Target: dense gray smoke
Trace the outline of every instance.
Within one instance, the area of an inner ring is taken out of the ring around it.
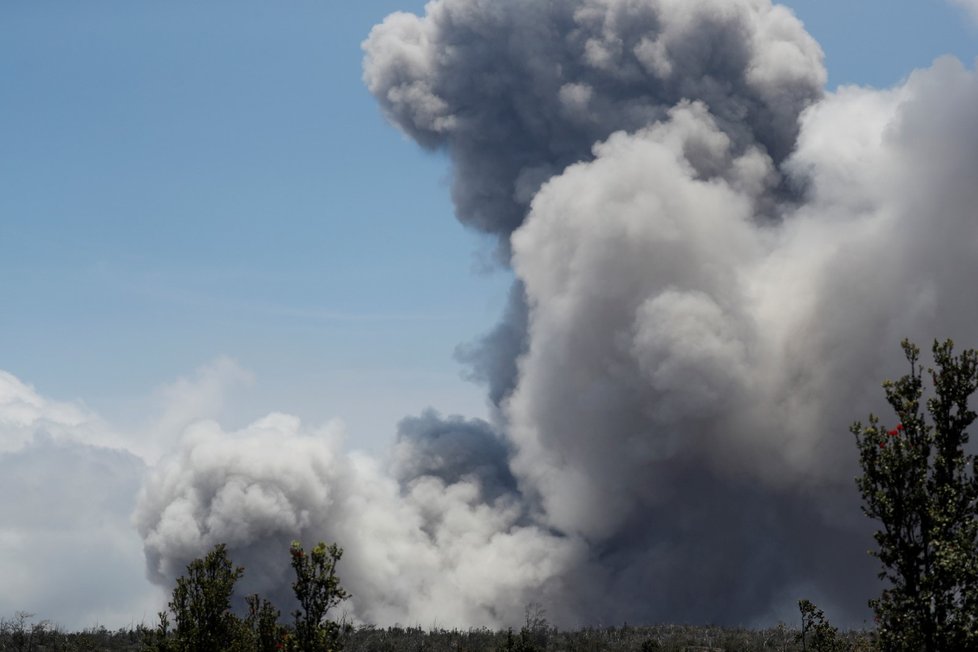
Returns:
[[[739,148],[760,144],[777,162],[790,152],[795,139],[798,113],[819,96],[825,81],[820,48],[787,9],[762,0],[631,1],[617,0],[492,1],[440,0],[427,4],[425,17],[396,13],[374,29],[366,43],[365,80],[390,120],[425,148],[446,148],[454,164],[453,199],[462,222],[505,238],[523,222],[527,207],[542,183],[571,164],[590,157],[592,145],[618,130],[636,130],[663,118],[680,99],[703,100]]]
[[[504,440],[494,432],[489,424],[480,420],[465,420],[459,417],[442,418],[431,409],[419,417],[406,418],[400,423],[398,437],[391,454],[391,471],[394,478],[404,484],[409,484],[419,477],[436,477],[448,485],[466,481],[475,481],[484,498],[494,498],[517,491],[516,481],[509,468],[509,449]]]
[[[211,544],[224,540],[257,570],[252,588],[271,592],[285,585],[285,543],[292,538],[337,540],[348,550],[342,577],[353,593],[352,615],[381,624],[497,625],[517,622],[526,602],[541,602],[557,624],[675,621],[751,624],[776,620],[804,596],[816,600],[841,624],[859,624],[867,615],[865,600],[877,590],[868,521],[859,513],[851,422],[883,407],[879,380],[901,374],[899,340],[953,337],[963,346],[975,346],[978,206],[978,77],[953,60],[941,60],[891,91],[845,88],[824,96],[820,49],[788,10],[763,0],[432,0],[424,17],[393,14],[366,41],[365,79],[391,121],[425,148],[445,148],[454,165],[453,194],[461,221],[499,237],[518,280],[504,322],[478,344],[459,349],[496,407],[493,425],[429,413],[404,421],[387,465],[343,453],[336,436],[305,430],[296,420],[277,415],[235,434],[212,423],[197,424],[145,487],[137,516],[152,571],[168,581]]]

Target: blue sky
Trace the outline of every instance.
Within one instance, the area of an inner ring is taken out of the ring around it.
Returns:
[[[0,16],[8,32],[0,48],[0,84],[3,88],[0,172],[6,189],[0,197],[0,257],[3,277],[2,367],[53,396],[80,398],[104,415],[118,414],[135,397],[222,354],[233,358],[260,378],[241,415],[244,420],[273,409],[299,412],[313,421],[346,414],[351,427],[389,430],[367,436],[387,439],[396,417],[434,402],[456,411],[482,410],[478,390],[459,382],[452,349],[490,323],[505,295],[504,274],[475,274],[481,244],[454,221],[445,185],[446,165],[435,156],[422,154],[386,124],[360,80],[360,43],[372,25],[397,8],[421,10],[421,3],[370,2],[335,11],[322,3],[300,2],[283,11],[265,3],[218,3],[200,6],[100,1],[89,4],[4,3]]]
[[[361,42],[372,26],[393,10],[422,11],[422,1],[382,1],[336,5],[305,1],[279,7],[257,2],[168,3],[150,2],[5,2],[0,9],[5,36],[0,43],[0,273],[6,281],[0,286],[0,366],[52,397],[81,400],[102,415],[124,421],[138,418],[141,397],[219,356],[229,356],[255,375],[255,383],[236,392],[225,417],[241,423],[273,409],[299,414],[310,421],[344,418],[353,444],[380,451],[400,416],[426,408],[483,416],[482,391],[461,379],[453,348],[489,328],[504,301],[509,274],[490,268],[487,242],[463,230],[452,217],[445,161],[419,149],[386,124],[360,80]],[[887,86],[946,52],[970,62],[976,51],[975,31],[960,10],[939,0],[900,3],[798,0],[790,4],[826,51],[831,86],[848,83]]]
[[[316,424],[338,417],[347,424],[348,446],[381,453],[394,436],[396,421],[431,406],[445,413],[486,417],[484,390],[464,380],[453,350],[491,328],[503,308],[512,275],[492,264],[492,241],[464,229],[453,217],[445,159],[421,150],[387,123],[361,81],[361,41],[391,11],[423,12],[421,0],[331,3],[302,0],[281,4],[243,0],[200,3],[91,0],[87,2],[7,0],[0,10],[0,368],[52,399],[88,409],[119,433],[142,433],[177,400],[204,387],[211,375],[224,385],[201,411],[231,430],[276,410]],[[797,0],[789,3],[825,51],[830,88],[845,84],[889,87],[942,54],[953,54],[971,68],[978,51],[978,30],[962,8],[942,0]],[[122,596],[137,595],[147,583],[141,575],[127,579]],[[109,625],[129,622],[109,605],[104,612]],[[0,464],[30,468],[5,453],[0,444]],[[137,541],[129,567],[141,570]],[[60,621],[79,627],[65,607]]]

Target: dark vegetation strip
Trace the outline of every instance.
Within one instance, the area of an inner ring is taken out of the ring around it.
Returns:
[[[549,627],[535,630],[495,631],[487,629],[452,630],[397,626],[386,628],[341,626],[340,642],[344,652],[660,652],[794,652],[803,650],[799,629],[781,625],[773,628],[753,630],[681,625],[594,627],[563,632]],[[11,619],[0,621],[0,650],[43,652],[52,651],[98,651],[145,652],[152,643],[155,631],[145,625],[111,631],[104,628],[94,628],[79,632],[67,632],[46,622],[34,622],[24,614]],[[865,632],[848,632],[841,637],[855,648],[870,649],[870,635]]]

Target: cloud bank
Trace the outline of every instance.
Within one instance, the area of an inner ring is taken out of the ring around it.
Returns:
[[[8,618],[18,611],[27,611],[45,619],[56,614],[60,625],[79,628],[102,624],[119,625],[151,620],[159,606],[157,591],[147,591],[141,539],[135,531],[130,519],[146,469],[144,461],[127,450],[114,447],[125,439],[114,433],[85,405],[51,400],[9,373],[0,372],[0,494],[7,499],[0,502],[0,578],[4,579],[0,597],[0,617]]]

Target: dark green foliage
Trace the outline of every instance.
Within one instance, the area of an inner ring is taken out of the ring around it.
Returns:
[[[762,630],[729,629],[675,625],[662,625],[650,627],[628,627],[588,628],[572,631],[549,629],[547,642],[537,652],[801,652],[803,648],[797,631],[784,626]],[[474,629],[467,631],[392,627],[385,629],[364,626],[345,638],[345,652],[497,652],[520,645],[520,634],[511,630],[497,631]],[[838,634],[848,650],[868,650],[872,636],[863,632],[847,632]]]
[[[185,652],[192,650],[226,650],[230,652],[336,650],[342,646],[346,652],[624,652],[797,652],[802,649],[801,635],[783,625],[765,630],[728,629],[672,625],[649,627],[628,626],[560,631],[550,625],[538,605],[527,606],[525,622],[519,633],[483,629],[456,630],[409,628],[342,627],[326,619],[329,610],[348,597],[335,573],[342,552],[337,546],[320,543],[307,555],[297,543],[289,551],[297,576],[294,588],[303,610],[295,612],[296,624],[307,628],[301,639],[298,629],[278,624],[279,612],[272,604],[256,595],[246,598],[247,614],[241,620],[229,611],[234,584],[244,571],[232,565],[223,544],[189,565],[186,576],[179,579],[170,604],[176,626],[171,626],[170,613],[161,612],[159,625],[154,631],[142,626],[113,633],[102,629],[66,634],[44,622],[32,624],[28,614],[19,614],[17,621],[0,620],[0,652],[9,650],[62,651],[100,650],[134,652],[138,650]],[[872,637],[859,631],[836,635],[846,650],[868,650]]]
[[[144,649],[150,652],[169,652],[174,649],[175,643],[173,643],[168,612],[163,611],[158,613],[158,624],[155,630],[146,632]]]
[[[590,628],[566,632],[549,627],[547,643],[538,652],[700,652],[707,650],[730,652],[802,652],[802,645],[797,639],[798,632],[783,625],[763,630],[729,629],[675,625],[640,627],[626,625],[622,627]],[[455,630],[390,627],[381,629],[369,625],[343,633],[344,652],[498,652],[506,648],[507,632],[485,629]],[[135,652],[141,649],[141,640],[151,632],[146,628],[140,627],[112,632],[102,628],[73,633],[65,633],[46,624],[44,637],[34,638],[36,652],[60,651],[73,652],[84,650]],[[862,632],[847,632],[839,636],[854,650],[867,650],[872,636]],[[12,645],[11,633],[13,621],[0,620],[0,651],[24,649]],[[255,648],[239,647],[237,642],[230,650],[249,650]]]
[[[641,649],[640,647],[641,652],[656,652],[661,649],[661,645],[657,640],[647,639],[642,642]]]
[[[293,587],[301,608],[294,613],[296,626],[292,630],[279,624],[280,612],[267,600],[255,595],[246,597],[247,613],[244,619],[237,618],[231,610],[231,600],[236,582],[243,575],[244,569],[233,565],[224,544],[218,545],[202,559],[196,560],[188,566],[186,575],[178,579],[169,606],[173,616],[172,629],[169,612],[160,612],[157,630],[144,632],[144,649],[154,652],[275,652],[286,649],[298,652],[334,652],[340,649],[340,626],[326,618],[328,611],[348,596],[339,583],[335,570],[343,551],[335,545],[319,544],[307,555],[297,542],[289,550],[297,578]]]
[[[342,556],[342,549],[335,544],[327,545],[321,541],[307,554],[299,542],[293,542],[290,551],[291,563],[297,577],[292,587],[301,608],[293,612],[294,620],[294,640],[289,643],[300,652],[335,652],[341,649],[339,624],[326,618],[329,611],[350,595],[341,587],[339,578],[336,574],[336,565]]]
[[[534,638],[529,630],[524,626],[515,638],[511,628],[507,631],[507,640],[504,648],[505,652],[541,652],[542,648],[538,647],[534,642]]]
[[[240,625],[231,610],[231,598],[235,584],[243,574],[243,568],[235,567],[229,559],[225,544],[219,544],[203,558],[193,561],[188,566],[186,575],[178,579],[169,606],[174,618],[174,649],[178,652],[222,652],[233,647]]]
[[[799,605],[802,618],[802,631],[798,634],[798,638],[801,642],[804,650],[810,650],[814,652],[847,652],[853,648],[842,639],[837,629],[831,626],[825,618],[822,610],[817,608],[813,603],[807,600],[800,600]]]
[[[251,595],[246,598],[248,613],[241,630],[239,647],[243,650],[253,650],[257,652],[274,652],[281,649],[288,631],[277,623],[281,612],[273,606],[271,602],[256,595]]]
[[[532,603],[525,608],[525,622],[518,635],[514,637],[511,629],[507,630],[506,652],[541,652],[546,649],[551,629],[545,617],[545,612],[540,604]]]
[[[142,649],[142,643],[148,631],[142,626],[133,628],[110,631],[103,627],[92,628],[79,632],[68,633],[46,621],[34,622],[31,614],[18,612],[13,620],[0,618],[0,651],[35,652],[61,651],[65,652],[100,651],[136,652]]]
[[[933,395],[926,400],[927,415],[922,411],[923,369],[919,364],[919,348],[905,340],[903,346],[911,372],[896,381],[883,383],[888,401],[899,420],[891,429],[881,425],[877,417],[870,415],[868,425],[853,424],[863,473],[857,480],[865,513],[881,525],[875,536],[879,549],[872,552],[884,565],[880,577],[889,584],[878,599],[871,601],[878,623],[881,648],[886,651],[978,650],[978,483],[975,476],[975,457],[964,452],[969,439],[967,429],[977,417],[967,403],[978,386],[978,353],[970,349],[955,357],[951,340],[933,345],[935,368],[927,370],[933,385]]]
[[[32,622],[34,615],[26,612],[21,611],[16,613],[14,620],[8,621],[0,621],[0,650],[6,649],[8,645],[11,650],[30,652],[37,650],[45,644],[57,639],[59,632],[46,621]],[[9,643],[3,644],[4,638]]]

